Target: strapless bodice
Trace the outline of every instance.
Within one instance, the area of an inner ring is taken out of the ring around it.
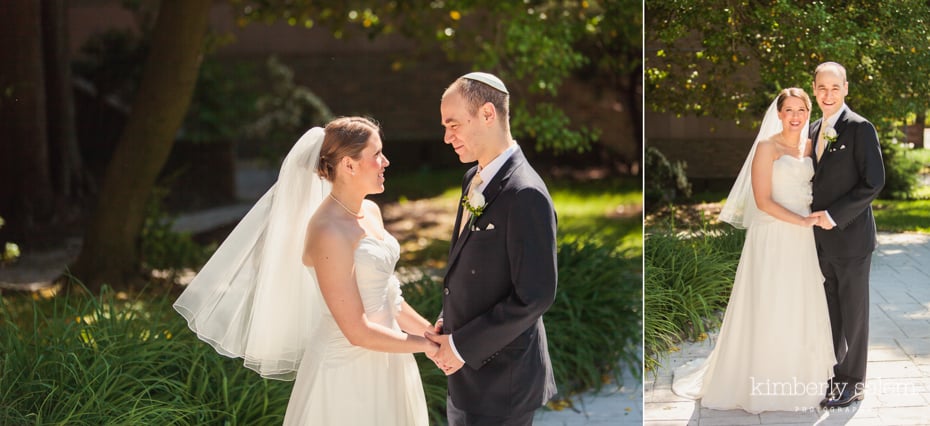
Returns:
[[[354,254],[356,283],[364,308],[367,320],[389,328],[400,330],[395,318],[402,300],[399,280],[394,276],[394,269],[401,253],[398,241],[386,232],[384,240],[369,236],[361,238]],[[318,330],[315,334],[317,341],[308,343],[314,351],[325,350],[327,362],[340,362],[357,357],[366,350],[352,345],[342,333],[328,308],[324,308]],[[310,273],[315,274],[315,270],[310,267]]]
[[[814,172],[812,159],[808,157],[797,158],[789,155],[783,155],[773,162],[772,179],[772,200],[799,215],[806,216],[810,213],[810,206],[812,199],[812,186],[811,182]]]

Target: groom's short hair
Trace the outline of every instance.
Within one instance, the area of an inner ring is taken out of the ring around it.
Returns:
[[[457,92],[464,98],[468,107],[469,114],[474,115],[482,105],[488,102],[492,104],[501,118],[505,130],[509,128],[509,94],[505,93],[486,84],[476,80],[460,77],[449,86],[444,93],[443,97],[450,93]]]
[[[848,81],[847,80],[847,76],[845,68],[841,64],[834,62],[824,62],[817,66],[814,73],[814,81],[816,81],[817,76],[820,72],[825,71],[830,71],[834,72],[841,77],[844,82]]]

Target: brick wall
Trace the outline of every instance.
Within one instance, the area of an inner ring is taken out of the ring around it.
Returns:
[[[271,53],[294,70],[296,83],[307,87],[323,99],[335,115],[370,115],[384,126],[387,153],[394,155],[396,166],[413,167],[425,162],[435,165],[457,164],[457,159],[443,143],[439,109],[440,97],[446,86],[459,76],[471,71],[471,64],[450,62],[438,47],[423,46],[397,35],[380,36],[373,39],[358,34],[337,40],[324,28],[291,27],[281,22],[270,25],[254,23],[242,28],[235,25],[232,11],[226,3],[216,3],[211,12],[210,25],[214,32],[231,34],[236,41],[219,49],[216,53],[221,60],[254,62],[261,67]],[[577,124],[601,128],[602,142],[613,154],[631,162],[638,154],[638,144],[628,116],[621,100],[578,82],[565,81],[558,103]],[[122,8],[118,0],[74,0],[69,6],[70,43],[72,53],[76,52],[90,35],[111,28],[137,28],[133,15]]]
[[[646,138],[646,145],[656,147],[671,161],[679,160],[687,162],[687,173],[690,179],[729,179],[737,175],[756,136],[756,130],[738,126],[735,122],[706,117],[677,117],[673,114],[647,111],[645,118]]]

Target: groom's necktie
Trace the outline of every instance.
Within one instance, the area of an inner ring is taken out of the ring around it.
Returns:
[[[819,162],[824,151],[825,143],[823,139],[824,128],[827,124],[825,120],[821,124],[819,131],[817,140],[816,153],[816,157]]]
[[[473,200],[474,199],[474,195],[482,181],[480,173],[476,173],[471,181],[467,195],[469,200]],[[470,218],[471,213],[468,209],[463,206],[463,210],[462,220],[460,224],[459,234],[461,234]],[[473,204],[473,201],[469,202]]]

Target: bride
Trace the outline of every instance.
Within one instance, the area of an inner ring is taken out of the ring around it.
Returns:
[[[812,229],[818,218],[810,212],[813,165],[807,140],[811,100],[801,88],[783,89],[767,111],[757,137],[721,213],[721,219],[736,227],[748,229],[731,294],[715,348],[708,358],[692,361],[676,369],[672,389],[678,395],[700,400],[703,407],[715,409],[742,409],[748,412],[809,410],[817,407],[823,396],[835,362],[829,318]]]
[[[384,191],[384,170],[390,163],[383,153],[379,126],[367,118],[345,116],[304,134],[285,158],[278,180],[241,221],[174,304],[175,309],[187,319],[191,329],[223,355],[243,358],[245,366],[268,378],[296,381],[289,401],[284,424],[426,425],[428,421],[424,392],[413,353],[435,354],[437,346],[422,336],[432,326],[402,299],[399,280],[393,274],[400,250],[398,241],[385,230],[379,207],[364,197]]]

